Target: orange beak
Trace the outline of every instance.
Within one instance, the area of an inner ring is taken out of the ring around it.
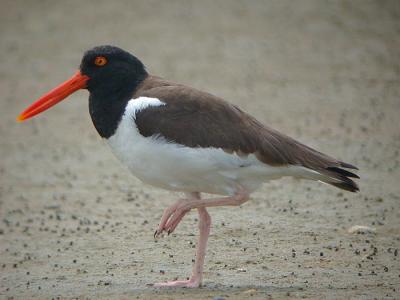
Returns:
[[[41,97],[20,114],[17,118],[17,121],[21,122],[34,116],[48,109],[64,99],[71,94],[79,89],[86,88],[87,82],[89,80],[89,76],[83,75],[79,71],[68,80],[58,86],[57,87]]]

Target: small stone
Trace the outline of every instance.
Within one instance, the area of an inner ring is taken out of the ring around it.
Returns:
[[[376,233],[376,229],[375,228],[361,225],[357,225],[353,226],[348,229],[348,233],[353,234],[374,234]]]

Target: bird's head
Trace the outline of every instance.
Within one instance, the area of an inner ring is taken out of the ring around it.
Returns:
[[[136,57],[116,46],[99,46],[86,51],[82,59],[79,70],[69,79],[38,99],[18,116],[17,121],[23,121],[32,117],[48,109],[64,99],[71,94],[80,89],[87,89],[91,93],[95,93],[104,94],[116,92],[128,84],[137,83],[143,80],[147,75],[144,65]]]

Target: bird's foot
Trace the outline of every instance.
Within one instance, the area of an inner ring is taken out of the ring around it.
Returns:
[[[200,287],[201,283],[201,281],[200,280],[191,278],[192,279],[186,280],[168,281],[169,282],[156,283],[152,285],[153,287],[160,288],[165,288],[172,287],[170,288],[176,287],[191,288],[195,288]]]
[[[158,228],[155,232],[154,234],[154,238],[157,238],[161,236],[165,231],[168,235],[170,234],[175,230],[177,226],[183,218],[184,217],[186,213],[190,211],[190,209],[181,210],[184,202],[185,204],[187,200],[183,199],[181,199],[173,205],[165,209]]]

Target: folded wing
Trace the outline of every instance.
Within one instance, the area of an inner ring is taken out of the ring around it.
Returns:
[[[153,77],[150,85],[145,84],[135,92],[135,98],[142,96],[156,98],[167,104],[165,105],[147,108],[137,113],[135,121],[139,131],[144,136],[160,136],[171,142],[190,147],[206,147],[221,148],[225,151],[240,155],[255,154],[260,161],[272,166],[298,165],[313,170],[319,175],[312,179],[320,180],[333,185],[339,188],[354,192],[358,190],[358,186],[351,178],[359,178],[357,175],[344,169],[357,169],[355,166],[335,159],[311,148],[281,133],[262,124],[254,118],[233,105],[215,96],[183,85],[178,85]]]

